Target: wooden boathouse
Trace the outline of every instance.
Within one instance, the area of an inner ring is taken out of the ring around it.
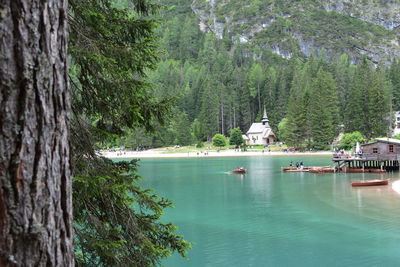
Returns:
[[[338,169],[347,172],[352,172],[352,170],[361,170],[365,172],[380,170],[392,171],[400,169],[400,140],[389,138],[375,138],[374,141],[361,145],[361,148],[359,152],[352,155],[348,155],[339,153],[335,153],[333,157],[333,161],[338,164]]]

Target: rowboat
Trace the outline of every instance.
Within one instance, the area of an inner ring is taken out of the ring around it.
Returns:
[[[237,168],[233,170],[232,171],[232,172],[237,173],[245,173],[248,171],[244,168],[242,167],[238,167],[240,168]]]
[[[282,171],[285,172],[309,172],[320,173],[331,172],[335,172],[335,171],[334,167],[328,166],[322,166],[318,167],[299,167],[301,168],[293,167],[282,167]]]
[[[353,187],[366,186],[373,186],[388,185],[389,180],[379,180],[375,179],[377,180],[364,180],[352,182],[351,184]]]
[[[333,167],[315,167],[310,169],[310,172],[315,173],[332,173],[336,171],[337,170]]]
[[[282,167],[282,171],[285,172],[290,172],[305,171],[309,171],[311,167],[305,167],[301,168],[293,167]]]
[[[367,169],[366,172],[377,173],[386,173],[386,170],[382,169]]]

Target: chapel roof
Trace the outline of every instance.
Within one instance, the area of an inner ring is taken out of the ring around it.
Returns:
[[[247,134],[262,134],[263,139],[264,138],[274,134],[269,126],[269,124],[267,128],[265,124],[264,126],[263,123],[253,123],[250,128],[247,132]]]
[[[247,134],[252,133],[259,133],[264,132],[262,131],[266,128],[265,127],[262,123],[252,123],[251,127],[250,128],[247,132]]]

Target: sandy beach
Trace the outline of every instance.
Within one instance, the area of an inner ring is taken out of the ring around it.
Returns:
[[[248,151],[244,152],[232,150],[223,150],[219,152],[214,151],[200,152],[195,151],[191,152],[181,153],[174,153],[169,151],[151,150],[144,151],[128,151],[118,152],[101,152],[100,154],[105,157],[114,159],[118,158],[122,159],[145,158],[190,158],[213,157],[234,157],[253,156],[257,156],[261,157],[266,156],[331,156],[332,152],[328,151],[316,152],[272,152],[252,151]]]

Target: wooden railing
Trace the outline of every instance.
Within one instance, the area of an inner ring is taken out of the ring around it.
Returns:
[[[372,161],[389,161],[391,160],[396,161],[400,159],[400,156],[397,154],[384,154],[370,153],[366,154],[368,153],[364,154],[363,153],[362,158],[363,160]]]
[[[336,161],[343,160],[354,160],[373,161],[387,161],[392,160],[396,161],[400,160],[400,155],[396,154],[386,154],[368,153],[364,153],[360,155],[350,155],[342,154],[338,153],[340,154],[333,154],[333,160],[338,160]]]

